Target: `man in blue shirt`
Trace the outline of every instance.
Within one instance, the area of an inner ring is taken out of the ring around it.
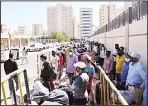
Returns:
[[[131,57],[129,53],[127,53],[125,59],[125,61],[123,62],[121,74],[121,82],[122,88],[123,90],[126,83],[126,79],[128,74],[129,67],[129,63],[131,62]]]
[[[126,84],[125,88],[129,87],[128,88],[128,89],[132,94],[132,98],[133,102],[134,102],[138,105],[140,105],[142,102],[143,91],[144,91],[143,87],[141,86],[145,80],[147,75],[142,66],[140,62],[139,61],[139,60],[141,56],[139,53],[134,52],[134,53],[131,54],[132,60],[133,61],[129,64],[129,68],[128,75],[126,80]]]

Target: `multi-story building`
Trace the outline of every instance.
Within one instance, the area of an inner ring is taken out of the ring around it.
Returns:
[[[73,28],[74,32],[74,38],[76,38],[77,39],[79,35],[80,34],[78,30],[79,30],[79,27],[77,18],[74,16],[73,21],[73,23],[74,27],[73,25],[74,30]]]
[[[99,26],[100,28],[116,17],[116,5],[111,3],[108,4],[104,5],[103,4],[100,8],[99,13],[100,22],[99,20]]]
[[[48,34],[50,34],[54,31],[58,31],[66,33],[69,37],[73,38],[73,17],[72,10],[72,6],[68,6],[63,4],[57,4],[56,6],[52,7],[48,7],[47,10],[47,26]]]
[[[8,32],[8,28],[6,24],[1,24],[1,33],[3,33]]]
[[[87,39],[92,33],[92,29],[93,31],[92,27],[93,29],[93,9],[91,8],[80,8],[80,35],[82,39]]]
[[[32,35],[37,36],[41,36],[42,34],[43,28],[42,24],[33,24],[32,27]]]
[[[29,30],[28,27],[29,26],[23,25],[19,26],[17,28],[17,34],[19,35],[23,35],[27,34]]]
[[[115,17],[119,16],[120,14],[124,12],[124,8],[122,7],[120,8],[116,8],[116,13]]]

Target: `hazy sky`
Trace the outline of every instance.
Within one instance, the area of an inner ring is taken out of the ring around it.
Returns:
[[[31,24],[43,24],[43,28],[46,29],[47,29],[47,7],[50,6],[56,6],[57,3],[62,3],[68,5],[72,5],[73,9],[73,15],[77,17],[78,20],[79,18],[79,8],[86,7],[93,8],[93,23],[94,25],[98,25],[99,23],[99,9],[101,5],[109,3],[110,2],[1,2],[1,23],[3,24],[7,24],[9,28],[14,29],[19,25],[27,25],[31,26]],[[124,3],[122,2],[113,2],[111,3],[116,3],[116,7],[123,7]]]

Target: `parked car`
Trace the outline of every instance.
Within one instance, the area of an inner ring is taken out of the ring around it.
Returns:
[[[4,63],[9,57],[9,55],[10,51],[8,50],[6,51],[1,51],[1,63]]]
[[[49,48],[46,42],[42,42],[43,46],[43,49],[48,49]]]
[[[41,43],[30,43],[26,46],[26,50],[29,52],[32,51],[40,51],[44,49],[44,45]]]

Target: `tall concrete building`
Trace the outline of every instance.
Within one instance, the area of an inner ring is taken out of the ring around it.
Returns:
[[[93,9],[91,8],[80,8],[80,35],[82,39],[86,39],[92,34],[93,26]]]
[[[1,33],[9,32],[8,31],[8,26],[5,24],[1,24]]]
[[[48,33],[50,36],[51,32],[56,31],[58,31],[66,33],[69,37],[73,38],[73,19],[72,6],[68,6],[63,4],[57,4],[56,6],[52,7],[48,7],[47,10],[47,27]]]
[[[21,25],[17,27],[17,34],[19,35],[23,35],[28,34],[29,29],[27,25]]]
[[[80,33],[79,32],[79,26],[77,18],[74,16],[73,19],[74,31],[74,38],[77,38],[75,39],[79,38]]]
[[[100,7],[99,14],[99,21],[100,19],[99,24],[100,29],[102,27],[110,21],[114,19],[116,16],[116,5],[111,3],[103,5]]]
[[[33,24],[32,27],[32,35],[37,36],[41,36],[42,34],[43,28],[42,24]]]
[[[115,17],[119,16],[120,14],[124,12],[124,8],[122,7],[120,8],[116,8],[116,13]]]

